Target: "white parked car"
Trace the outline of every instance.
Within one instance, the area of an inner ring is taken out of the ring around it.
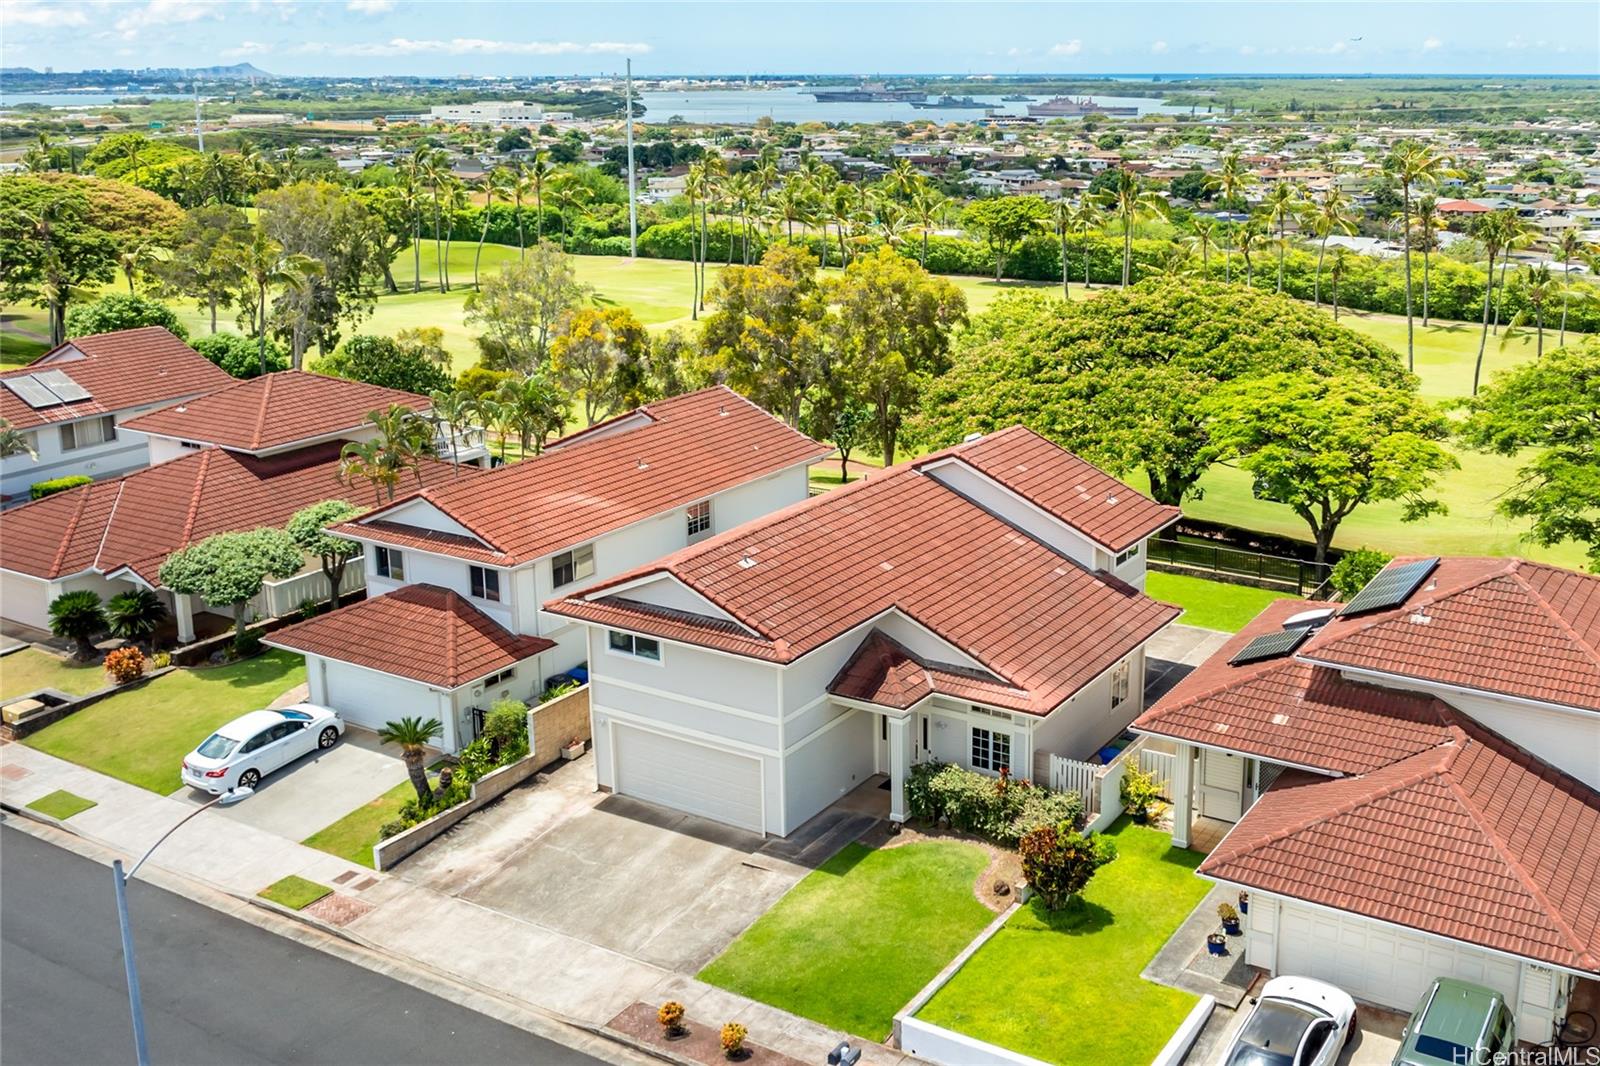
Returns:
[[[314,750],[332,748],[346,727],[336,711],[315,704],[303,703],[282,709],[252,711],[222,726],[182,760],[181,778],[185,785],[218,795],[240,786],[255,789],[263,776]]]
[[[1305,977],[1282,976],[1266,981],[1251,1013],[1222,1060],[1225,1066],[1332,1066],[1354,1030],[1356,1008],[1352,997],[1328,983]]]

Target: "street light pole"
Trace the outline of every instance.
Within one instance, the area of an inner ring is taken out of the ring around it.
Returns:
[[[157,848],[178,829],[200,813],[217,804],[228,806],[247,798],[253,791],[248,788],[240,787],[224,793],[195,809],[174,825],[151,845],[130,870],[124,873],[121,859],[112,860],[112,868],[118,916],[138,1066],[150,1066],[150,1062],[139,981],[135,959],[134,944],[126,892],[126,884]]]
[[[626,137],[628,194],[630,239],[630,258],[637,258],[637,224],[632,95],[631,58],[626,60]]]

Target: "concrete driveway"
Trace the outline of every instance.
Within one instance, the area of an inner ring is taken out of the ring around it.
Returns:
[[[1356,1032],[1351,1036],[1337,1060],[1337,1066],[1389,1066],[1399,1046],[1399,1037],[1407,1016],[1365,1003],[1358,1003]],[[1219,1061],[1252,1009],[1251,1002],[1247,997],[1235,1012],[1218,1007],[1185,1061],[1188,1066],[1208,1066]],[[1252,993],[1259,993],[1259,984],[1252,989]]]
[[[695,974],[815,865],[843,845],[858,822],[820,816],[811,838],[817,846],[797,862],[794,841],[770,842],[759,835],[621,797],[596,793],[591,755],[554,770],[545,783],[514,791],[500,802],[476,814],[396,868],[396,874],[513,917],[658,966]]]
[[[251,826],[299,842],[408,779],[406,770],[396,748],[383,746],[374,733],[351,725],[333,749],[315,751],[266,776],[250,798],[221,811],[225,816]],[[186,787],[173,794],[173,798],[199,805],[212,797]]]

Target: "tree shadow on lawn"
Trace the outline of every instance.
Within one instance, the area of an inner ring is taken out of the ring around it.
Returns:
[[[1099,932],[1116,923],[1116,914],[1100,904],[1081,899],[1057,911],[1049,911],[1037,895],[1027,905],[1033,916],[1044,928],[1018,931],[1045,934],[1087,935]]]

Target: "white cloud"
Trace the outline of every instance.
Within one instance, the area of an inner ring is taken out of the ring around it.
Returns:
[[[1158,40],[1153,42],[1150,48],[1151,53],[1159,55],[1164,54],[1168,51],[1168,43],[1163,40]]]
[[[1256,49],[1254,46],[1246,44],[1247,45],[1241,45],[1238,50],[1239,54],[1243,56],[1250,56],[1256,54]]]
[[[448,40],[393,38],[387,41],[334,46],[328,49],[302,47],[302,51],[328,51],[345,56],[402,56],[432,54],[455,55],[526,55],[545,56],[568,55],[640,55],[651,51],[651,45],[635,42],[589,42],[503,41],[469,38],[455,38]]]
[[[38,3],[33,0],[13,0],[4,7],[4,20],[7,24],[48,28],[82,26],[88,23],[87,15],[80,7],[57,3]]]
[[[1081,53],[1083,47],[1082,40],[1074,39],[1069,41],[1056,44],[1048,51],[1051,56],[1075,56]]]
[[[222,50],[219,55],[224,58],[235,59],[263,55],[272,52],[272,46],[261,42],[249,41],[242,41],[239,45]]]
[[[347,0],[346,9],[357,14],[370,15],[376,15],[385,13],[394,9],[396,0]]]
[[[1443,47],[1443,43],[1441,39],[1435,36],[1430,36],[1423,41],[1421,49],[1425,52],[1434,51]]]
[[[219,19],[223,17],[223,4],[218,0],[152,0],[146,5],[130,10],[116,21],[115,27],[126,39],[135,37],[143,30],[151,26],[192,23],[204,19]]]

